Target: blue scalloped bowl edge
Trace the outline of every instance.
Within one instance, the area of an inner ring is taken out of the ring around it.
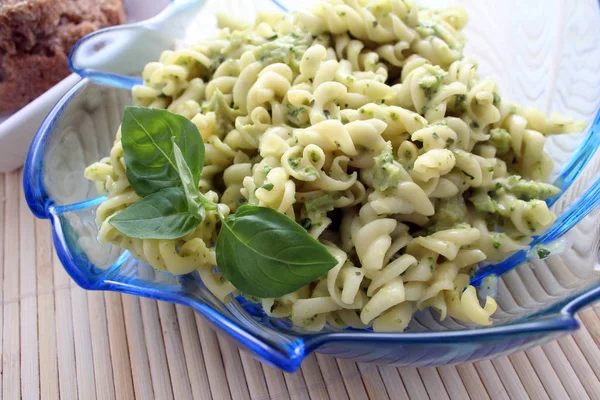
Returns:
[[[23,185],[27,203],[34,215],[42,219],[51,219],[53,242],[59,258],[68,273],[80,287],[90,290],[105,290],[129,294],[186,305],[193,308],[215,327],[225,332],[241,346],[268,363],[291,372],[297,370],[304,358],[313,351],[329,344],[335,344],[343,347],[346,343],[375,343],[380,346],[393,345],[432,345],[438,343],[468,343],[492,341],[501,337],[507,340],[524,335],[543,335],[552,338],[576,330],[580,326],[574,315],[580,309],[600,299],[600,287],[595,287],[555,305],[552,309],[529,316],[527,321],[511,323],[507,325],[461,331],[410,333],[395,334],[389,333],[355,332],[327,333],[291,336],[287,342],[270,343],[250,333],[243,327],[200,301],[186,296],[184,292],[165,292],[151,288],[125,284],[111,279],[111,272],[118,268],[124,261],[124,257],[119,258],[101,277],[92,277],[87,275],[78,267],[76,258],[69,249],[59,218],[63,212],[91,206],[102,198],[94,199],[68,206],[57,206],[47,194],[43,183],[42,174],[44,150],[54,126],[72,99],[89,81],[85,78],[60,100],[44,120],[33,141],[26,159],[23,177]]]

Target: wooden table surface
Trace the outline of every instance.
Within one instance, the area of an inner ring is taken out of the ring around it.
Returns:
[[[359,364],[322,355],[311,355],[303,364],[299,373],[289,374],[263,365],[216,335],[191,309],[162,302],[105,292],[87,292],[77,287],[63,269],[53,250],[49,221],[35,219],[27,207],[21,187],[21,173],[0,174],[0,285],[2,304],[0,317],[1,371],[2,398],[87,399],[211,399],[367,399],[428,399],[548,399],[600,399],[600,306],[587,309],[578,314],[584,326],[574,334],[540,347],[490,361],[438,368],[398,368]]]

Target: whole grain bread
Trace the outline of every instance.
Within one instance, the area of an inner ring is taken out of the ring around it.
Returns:
[[[47,90],[69,74],[67,63],[67,54],[78,39],[100,28],[125,23],[125,15],[123,0],[0,0],[0,114],[13,111],[25,105]]]

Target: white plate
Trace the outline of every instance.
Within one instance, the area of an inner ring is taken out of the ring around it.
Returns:
[[[18,168],[22,166],[31,141],[44,118],[60,98],[81,79],[78,75],[72,74],[66,78],[24,107],[12,114],[0,115],[0,172],[7,172]],[[129,23],[145,20],[157,14],[168,4],[169,0],[124,0]]]

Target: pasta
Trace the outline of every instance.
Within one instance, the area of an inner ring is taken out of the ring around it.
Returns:
[[[324,0],[312,9],[281,15],[261,13],[253,24],[245,24],[221,15],[219,35],[184,49],[164,52],[158,61],[149,63],[142,72],[144,83],[132,89],[136,105],[164,109],[185,116],[196,125],[205,144],[205,158],[199,190],[226,215],[245,203],[272,208],[293,218],[324,245],[338,264],[312,283],[282,297],[258,299],[269,316],[285,318],[309,330],[321,330],[324,326],[364,328],[388,332],[403,332],[416,311],[429,307],[439,310],[441,320],[447,316],[478,325],[489,325],[497,304],[490,296],[480,301],[468,278],[477,264],[485,260],[496,261],[527,246],[531,237],[545,231],[557,218],[543,201],[558,191],[546,182],[554,166],[543,148],[547,135],[580,131],[582,124],[556,114],[548,117],[536,109],[525,109],[501,97],[494,80],[478,76],[476,60],[462,55],[465,40],[460,30],[467,24],[467,13],[459,7],[442,10],[420,9],[408,0]],[[110,155],[87,168],[85,174],[108,199],[98,207],[99,241],[117,244],[157,269],[180,275],[198,270],[203,283],[222,301],[237,289],[221,275],[216,264],[214,244],[221,228],[216,210],[211,210],[193,232],[176,240],[137,239],[125,236],[109,223],[111,217],[140,199],[128,184],[120,131]]]

